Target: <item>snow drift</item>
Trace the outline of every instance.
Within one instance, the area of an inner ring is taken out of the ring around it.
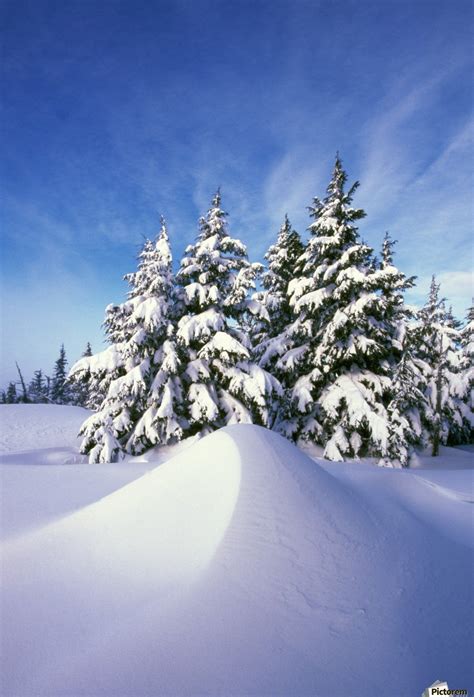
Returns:
[[[4,543],[2,557],[3,695],[133,696],[188,695],[374,695],[418,695],[438,677],[459,688],[472,686],[470,655],[473,600],[470,581],[472,554],[469,544],[470,507],[461,495],[411,472],[362,467],[359,480],[345,465],[328,471],[278,435],[255,426],[238,425],[214,433],[152,471],[99,500],[57,520]],[[425,501],[419,512],[412,501]],[[439,508],[443,524],[432,513]]]

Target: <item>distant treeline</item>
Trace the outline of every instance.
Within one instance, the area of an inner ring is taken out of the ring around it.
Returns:
[[[86,406],[88,398],[86,385],[81,385],[76,381],[72,381],[67,378],[67,360],[64,345],[61,345],[59,356],[54,365],[51,377],[47,375],[40,369],[35,371],[32,380],[27,384],[25,380],[20,365],[16,364],[18,379],[14,381],[10,381],[6,389],[0,391],[0,403],[6,404],[25,403],[31,403],[35,404],[46,403],[67,405]],[[91,343],[88,343],[82,356],[87,357],[92,355]]]

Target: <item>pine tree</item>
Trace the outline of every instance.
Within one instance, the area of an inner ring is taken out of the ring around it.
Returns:
[[[10,382],[7,388],[6,395],[6,403],[9,404],[17,403],[18,402],[18,398],[16,389],[16,385],[14,382]]]
[[[164,220],[162,220],[161,230],[155,243],[146,241],[139,256],[138,271],[124,276],[131,287],[126,302],[120,305],[115,305],[107,307],[105,325],[109,341],[113,342],[106,350],[95,356],[83,358],[74,366],[72,374],[78,376],[89,370],[92,377],[90,383],[94,393],[91,398],[95,399],[100,393],[105,394],[98,412],[87,419],[80,430],[84,438],[81,448],[82,452],[87,453],[91,462],[106,462],[116,460],[124,449],[136,453],[160,441],[158,421],[167,421],[168,426],[173,417],[169,414],[148,415],[146,426],[142,418],[152,405],[150,399],[162,399],[165,391],[170,385],[159,386],[155,381],[164,361],[164,344],[172,339],[172,327],[170,323],[170,315],[173,309],[173,282],[169,241]],[[176,428],[169,428],[177,438],[181,435],[179,420],[176,420]]]
[[[283,383],[288,373],[277,363],[282,354],[287,352],[291,342],[287,331],[294,318],[287,286],[294,277],[297,262],[304,250],[299,234],[293,230],[287,214],[279,232],[276,243],[269,248],[265,256],[268,266],[262,277],[262,284],[265,290],[254,295],[254,299],[263,306],[264,310],[262,317],[259,321],[259,330],[254,353],[259,361],[259,365],[269,371]]]
[[[51,401],[56,404],[68,404],[70,400],[69,386],[66,381],[67,373],[66,369],[67,365],[66,353],[65,350],[64,345],[61,345],[59,357],[55,363],[53,374],[51,389]]]
[[[182,289],[183,315],[178,324],[177,338],[183,355],[183,378],[185,382],[185,401],[188,406],[189,433],[206,433],[230,423],[268,423],[270,404],[279,388],[277,382],[265,371],[252,362],[250,342],[242,330],[251,303],[248,296],[249,290],[255,288],[255,280],[261,269],[261,265],[249,263],[245,246],[240,241],[229,236],[225,212],[221,208],[221,197],[218,191],[205,218],[200,219],[197,242],[187,248],[178,273],[178,280]]]
[[[426,402],[425,398],[426,380],[422,369],[416,356],[416,345],[412,325],[406,325],[403,334],[398,337],[399,350],[396,351],[397,359],[392,366],[392,378],[387,409],[389,420],[388,429],[389,433],[387,457],[380,464],[391,464],[398,463],[404,467],[409,465],[410,458],[415,447],[422,444],[423,431],[422,424],[426,417]]]
[[[415,285],[415,277],[407,277],[394,265],[394,247],[396,243],[386,232],[383,242],[380,262],[374,266],[372,278],[373,287],[381,293],[382,318],[384,323],[386,342],[386,356],[391,384],[386,396],[388,419],[388,442],[387,457],[383,459],[382,464],[408,466],[414,447],[421,442],[421,415],[424,411],[424,396],[421,387],[422,375],[416,364],[415,357],[415,344],[411,329],[414,313],[405,304],[404,293]]]
[[[464,391],[462,375],[460,369],[460,354],[458,346],[460,339],[459,325],[452,315],[451,311],[446,309],[445,299],[439,295],[440,286],[433,275],[427,302],[419,313],[419,326],[417,332],[417,358],[424,375],[426,408],[424,421],[425,431],[425,438],[431,445],[433,456],[439,455],[440,444],[446,444],[449,438],[454,443],[459,441],[465,421],[469,422],[470,416],[464,400]]]
[[[358,181],[346,193],[347,176],[337,155],[332,178],[323,201],[316,197],[309,211],[313,221],[310,227],[311,238],[298,263],[299,274],[289,285],[291,300],[297,318],[290,330],[295,345],[290,355],[298,377],[289,393],[290,410],[280,428],[287,435],[295,439],[310,439],[325,446],[325,457],[335,460],[357,457],[361,454],[387,457],[389,436],[386,403],[390,387],[390,367],[388,359],[386,309],[381,295],[385,274],[377,273],[372,250],[360,241],[355,223],[365,216],[365,212],[351,205]],[[287,357],[282,356],[283,365]]]
[[[182,360],[176,338],[176,321],[179,314],[179,303],[172,268],[172,256],[164,219],[162,219],[162,226],[159,239],[142,278],[134,277],[134,283],[141,292],[153,293],[159,304],[161,314],[160,321],[153,326],[153,345],[152,362],[153,368],[150,378],[144,413],[138,421],[127,444],[127,450],[135,455],[155,445],[163,445],[180,441],[188,424],[184,414],[182,378]]]
[[[461,373],[461,391],[463,400],[466,406],[463,420],[463,424],[461,438],[463,442],[474,442],[474,306],[471,306],[468,311],[466,322],[460,333],[461,337],[460,371]]]
[[[90,384],[92,379],[90,370],[84,365],[84,369],[76,373],[68,375],[68,383],[70,387],[71,403],[77,406],[87,407],[89,405],[91,388]],[[87,342],[86,347],[80,358],[89,358],[93,355],[91,346],[89,342]]]
[[[34,403],[43,403],[47,402],[47,386],[41,369],[34,372],[34,376],[29,385],[28,392],[28,396],[30,401]]]

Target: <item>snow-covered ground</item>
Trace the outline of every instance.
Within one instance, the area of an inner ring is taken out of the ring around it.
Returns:
[[[243,695],[412,697],[440,678],[452,688],[474,689],[472,664],[473,634],[473,474],[470,450],[444,449],[438,461],[420,456],[412,470],[381,469],[366,463],[331,463],[312,459],[276,434],[254,426],[230,426],[186,447],[162,464],[172,451],[154,453],[114,465],[88,465],[77,454],[76,433],[86,411],[71,407],[17,405],[0,407],[2,509],[1,616],[2,659],[0,693],[6,697],[66,695],[70,697],[120,696]]]

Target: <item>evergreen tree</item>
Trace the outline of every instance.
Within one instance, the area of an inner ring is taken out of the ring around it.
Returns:
[[[162,422],[167,422],[169,439],[173,435],[178,438],[181,434],[179,419],[169,413],[149,414],[145,422],[141,419],[152,405],[151,400],[161,399],[171,383],[158,385],[155,379],[165,361],[164,343],[172,340],[172,328],[170,324],[170,314],[173,308],[173,280],[171,266],[171,253],[165,224],[162,219],[161,229],[155,244],[147,239],[140,254],[137,272],[126,275],[130,288],[126,303],[107,307],[105,326],[111,346],[96,356],[85,357],[74,366],[72,374],[78,376],[89,370],[91,376],[92,400],[101,394],[105,394],[98,411],[86,420],[81,429],[84,438],[81,448],[82,452],[87,453],[91,462],[106,462],[116,460],[121,452],[127,449],[134,454],[159,441]],[[139,423],[138,432],[133,431]]]
[[[9,404],[17,403],[18,402],[18,398],[16,389],[16,385],[14,382],[10,382],[7,388],[6,395],[6,403]]]
[[[70,387],[71,403],[77,406],[87,407],[89,405],[91,388],[90,384],[92,379],[90,369],[84,365],[84,369],[68,376],[67,380]],[[88,341],[85,349],[80,358],[89,358],[93,355],[91,346]]]
[[[240,241],[229,236],[225,212],[221,208],[221,197],[218,191],[205,218],[200,218],[198,240],[187,248],[179,269],[178,278],[182,291],[183,315],[178,324],[177,338],[183,355],[183,377],[185,381],[185,401],[188,406],[189,433],[206,433],[230,423],[268,423],[270,403],[279,389],[277,381],[252,362],[250,342],[242,329],[251,304],[248,296],[249,290],[255,288],[255,280],[261,269],[261,265],[249,263],[245,246]]]
[[[387,410],[389,418],[388,431],[388,456],[381,464],[393,464],[398,462],[404,467],[408,466],[412,452],[416,446],[422,444],[423,429],[421,424],[426,418],[426,403],[425,396],[426,382],[422,367],[416,356],[416,344],[412,326],[407,324],[403,335],[398,337],[399,350],[395,351],[399,357],[392,367],[392,379]]]
[[[298,263],[299,274],[288,286],[297,319],[290,328],[294,348],[280,360],[283,365],[290,360],[297,378],[289,392],[290,408],[279,428],[292,438],[310,439],[323,445],[325,457],[335,460],[357,457],[361,454],[383,457],[388,455],[389,430],[386,403],[390,388],[390,366],[388,358],[388,333],[385,304],[381,295],[384,281],[390,274],[377,272],[372,250],[360,241],[355,223],[365,216],[365,212],[350,205],[358,182],[345,191],[347,176],[337,155],[332,178],[323,201],[316,198],[310,212],[313,222],[310,227],[311,238]]]
[[[34,372],[34,376],[29,385],[28,392],[28,396],[30,401],[34,403],[44,403],[48,401],[47,396],[47,387],[46,382],[43,375],[42,370],[37,370]]]
[[[55,363],[53,374],[51,389],[51,401],[56,404],[68,404],[70,399],[69,388],[66,382],[67,373],[66,369],[67,365],[66,353],[65,352],[64,345],[61,345],[59,356]]]
[[[474,305],[468,311],[466,323],[460,332],[461,336],[460,370],[461,374],[461,390],[466,408],[463,421],[462,436],[462,442],[474,442]]]
[[[426,408],[424,417],[425,438],[431,445],[433,457],[438,455],[440,445],[447,443],[449,438],[454,442],[459,442],[465,421],[470,422],[470,414],[464,400],[464,388],[460,365],[460,353],[458,347],[460,336],[459,328],[450,311],[446,309],[445,300],[439,296],[440,287],[433,275],[427,302],[419,313],[419,324],[417,332],[417,358],[424,376]]]
[[[386,232],[383,242],[380,262],[374,266],[372,281],[373,287],[381,293],[381,304],[386,340],[386,358],[389,368],[389,375],[392,383],[386,394],[386,399],[388,418],[388,457],[383,460],[384,464],[397,464],[407,467],[413,448],[421,442],[421,415],[424,411],[424,396],[421,388],[422,376],[415,359],[415,342],[410,326],[415,314],[405,305],[404,292],[415,285],[415,277],[407,277],[394,265],[394,247],[396,243]]]
[[[259,361],[259,365],[269,371],[283,383],[287,377],[287,372],[281,368],[278,361],[281,356],[288,351],[290,341],[288,329],[294,318],[293,310],[290,304],[290,297],[288,291],[288,285],[293,278],[298,261],[304,250],[299,234],[293,229],[286,214],[275,244],[271,246],[265,256],[268,266],[262,277],[262,284],[265,290],[254,295],[254,299],[263,306],[264,311],[260,320],[254,353]]]
[[[162,219],[161,233],[150,261],[145,267],[147,272],[134,277],[135,287],[143,293],[152,293],[160,308],[160,321],[153,325],[152,350],[152,359],[153,369],[150,377],[144,412],[138,421],[127,444],[127,450],[135,455],[155,445],[162,445],[180,441],[188,424],[185,415],[185,408],[183,403],[182,368],[182,360],[176,338],[176,321],[179,311],[179,303],[172,268],[172,256],[164,220]]]

